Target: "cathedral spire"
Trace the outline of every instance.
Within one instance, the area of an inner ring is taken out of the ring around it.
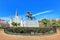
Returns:
[[[18,10],[16,10],[16,16],[18,16]]]

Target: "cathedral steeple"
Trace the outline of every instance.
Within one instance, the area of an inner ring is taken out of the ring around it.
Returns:
[[[16,10],[16,16],[18,16],[18,10]]]
[[[20,21],[18,14],[18,10],[16,10],[16,14],[14,22],[15,21],[17,23],[21,22]]]

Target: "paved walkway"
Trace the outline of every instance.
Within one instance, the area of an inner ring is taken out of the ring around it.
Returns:
[[[5,34],[4,31],[0,31],[0,40],[60,40],[60,31],[58,30],[57,29],[57,34],[52,35],[48,36],[31,36],[33,37],[27,36],[13,36]]]

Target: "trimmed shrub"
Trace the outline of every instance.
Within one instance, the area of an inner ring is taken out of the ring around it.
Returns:
[[[53,29],[51,28],[45,28],[33,27],[15,27],[17,28],[11,27],[6,27],[5,31],[15,33],[22,33],[26,34],[24,33],[31,34],[31,32],[33,32],[36,33],[34,32],[40,33],[44,33],[49,32]]]

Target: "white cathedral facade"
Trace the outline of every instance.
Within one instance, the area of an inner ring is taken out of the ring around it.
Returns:
[[[18,11],[16,11],[16,15],[14,19],[11,17],[10,18],[10,27],[14,26],[12,24],[12,22],[19,23],[20,23],[20,27],[39,27],[39,22],[34,20],[24,20],[20,19],[18,15]]]

